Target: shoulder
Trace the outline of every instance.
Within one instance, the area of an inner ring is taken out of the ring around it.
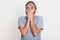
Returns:
[[[26,17],[27,16],[19,16],[18,19],[24,20]]]
[[[37,19],[43,19],[43,16],[36,16]]]

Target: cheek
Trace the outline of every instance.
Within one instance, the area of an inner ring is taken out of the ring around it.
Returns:
[[[30,12],[34,13],[36,11],[34,9],[28,10],[29,9],[24,10],[27,12],[25,13]]]
[[[33,14],[35,11],[36,10],[32,10]]]
[[[28,10],[25,10],[25,11],[27,15]]]
[[[26,8],[26,12],[29,12],[28,8],[27,10]]]

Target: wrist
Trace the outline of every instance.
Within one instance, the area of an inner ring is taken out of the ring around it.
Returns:
[[[30,19],[27,19],[28,22],[30,22]]]
[[[31,19],[31,23],[32,22],[35,20]]]

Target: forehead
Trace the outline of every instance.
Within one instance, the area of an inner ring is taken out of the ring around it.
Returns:
[[[26,7],[30,6],[34,7],[36,6],[32,3],[30,3],[26,5],[28,6]]]

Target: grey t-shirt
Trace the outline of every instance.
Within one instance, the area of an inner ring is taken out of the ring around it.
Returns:
[[[32,32],[31,31],[30,27],[29,27],[27,35],[25,37],[21,36],[21,40],[41,40],[41,34],[40,32],[37,36],[33,36]],[[36,27],[38,28],[42,28],[43,30],[43,17],[41,16],[35,16],[34,21]],[[26,16],[22,16],[18,18],[18,27],[21,27],[25,25],[26,21]]]

